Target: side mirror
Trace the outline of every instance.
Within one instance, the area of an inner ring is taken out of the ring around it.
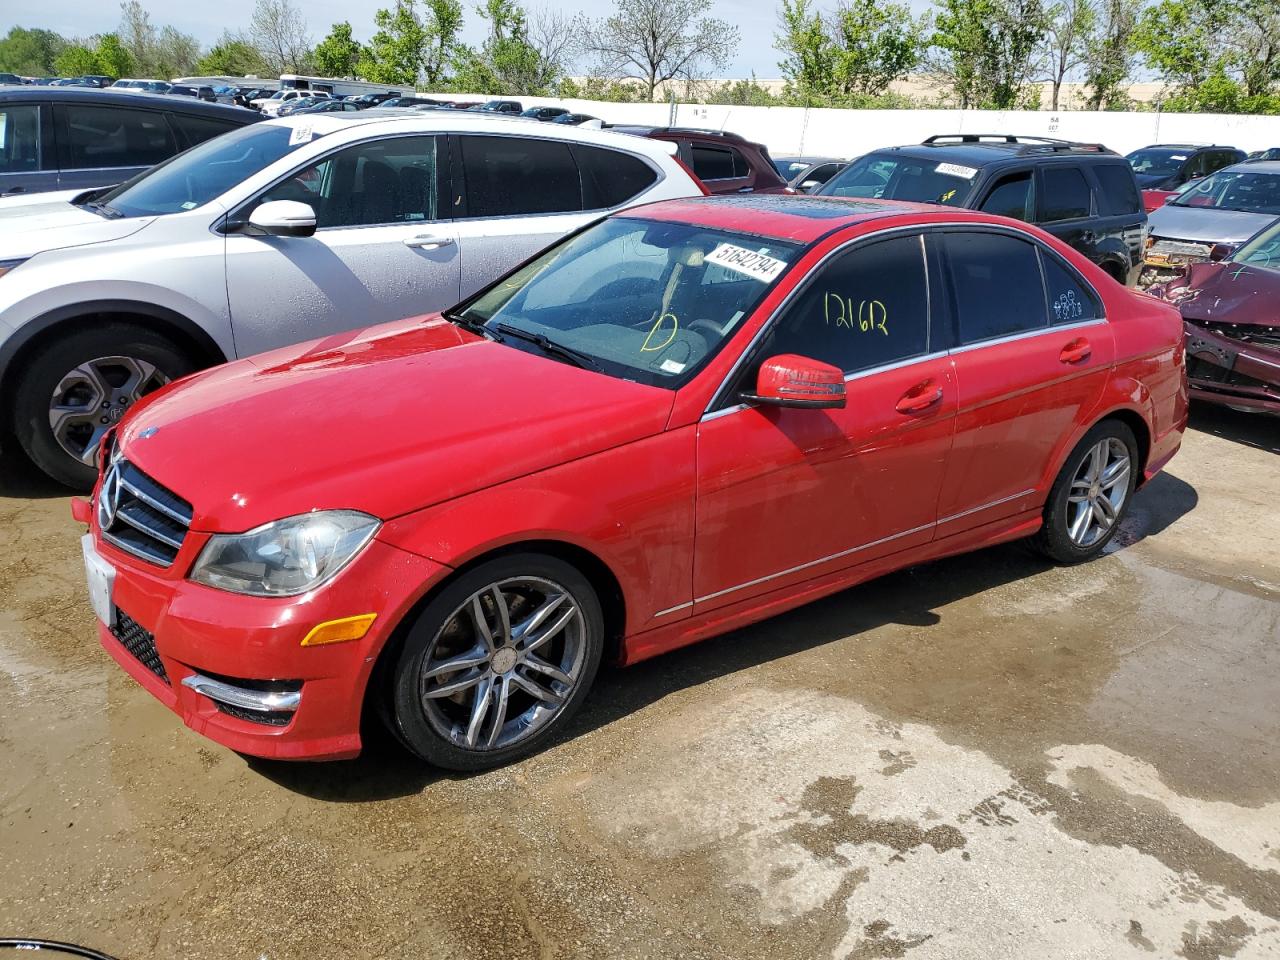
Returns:
[[[811,408],[844,408],[846,404],[845,382],[843,372],[837,367],[798,355],[786,354],[772,357],[763,363],[758,374],[755,393],[741,393],[741,399],[747,402],[773,406]]]
[[[818,189],[822,184],[816,180],[806,180],[800,184],[799,189],[801,192],[808,193],[812,193]]]
[[[317,225],[315,212],[310,205],[298,201],[281,200],[266,202],[255,208],[249,218],[249,226],[266,235],[288,237],[310,237],[315,233]]]
[[[1209,260],[1212,262],[1220,262],[1227,259],[1234,251],[1234,246],[1229,244],[1219,243],[1215,243],[1211,248],[1209,252]]]

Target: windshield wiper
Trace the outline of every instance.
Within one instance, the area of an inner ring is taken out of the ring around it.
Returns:
[[[115,219],[123,217],[123,213],[108,205],[97,201],[91,201],[83,204],[84,209],[94,212],[108,219]]]
[[[549,355],[555,356],[575,366],[595,370],[600,370],[599,363],[591,356],[556,342],[541,334],[524,330],[506,323],[500,323],[495,326],[500,333],[534,344]]]
[[[440,313],[443,318],[469,331],[498,342],[502,339],[497,333],[489,329],[485,323],[455,312],[446,310]]]

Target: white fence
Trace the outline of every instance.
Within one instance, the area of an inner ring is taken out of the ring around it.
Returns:
[[[1102,143],[1122,154],[1153,143],[1217,143],[1251,151],[1280,146],[1280,116],[1259,116],[1141,112],[922,110],[858,110],[680,104],[675,107],[674,125],[728,130],[765,144],[775,156],[800,154],[854,157],[881,147],[915,143],[934,133],[1009,133]],[[590,101],[525,98],[525,105],[554,104],[602,118],[607,122],[667,125],[672,118],[670,105],[662,103],[617,104]]]

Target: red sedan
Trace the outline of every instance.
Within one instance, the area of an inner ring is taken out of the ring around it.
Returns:
[[[273,757],[338,758],[359,752],[362,708],[375,707],[412,752],[441,766],[471,770],[503,763],[546,744],[580,706],[605,655],[628,664],[761,619],[898,568],[1016,538],[1031,538],[1048,556],[1066,564],[1094,558],[1115,534],[1138,487],[1178,450],[1188,412],[1181,318],[1172,306],[1127,290],[1071,249],[1031,225],[977,213],[887,202],[773,196],[667,202],[609,217],[567,238],[446,314],[411,319],[268,353],[197,374],[146,397],[105,444],[94,504],[80,502],[87,570],[102,643],[121,666],[198,732],[241,752]]]

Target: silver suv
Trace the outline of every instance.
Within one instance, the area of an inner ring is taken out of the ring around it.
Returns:
[[[674,158],[674,144],[612,133],[462,113],[373,112],[320,114],[265,121],[215,138],[115,188],[0,200],[0,406],[8,428],[37,465],[63,483],[84,489],[92,483],[94,457],[100,437],[144,393],[193,370],[282,345],[449,307],[548,244],[611,210],[662,199],[704,195],[704,189]]]

